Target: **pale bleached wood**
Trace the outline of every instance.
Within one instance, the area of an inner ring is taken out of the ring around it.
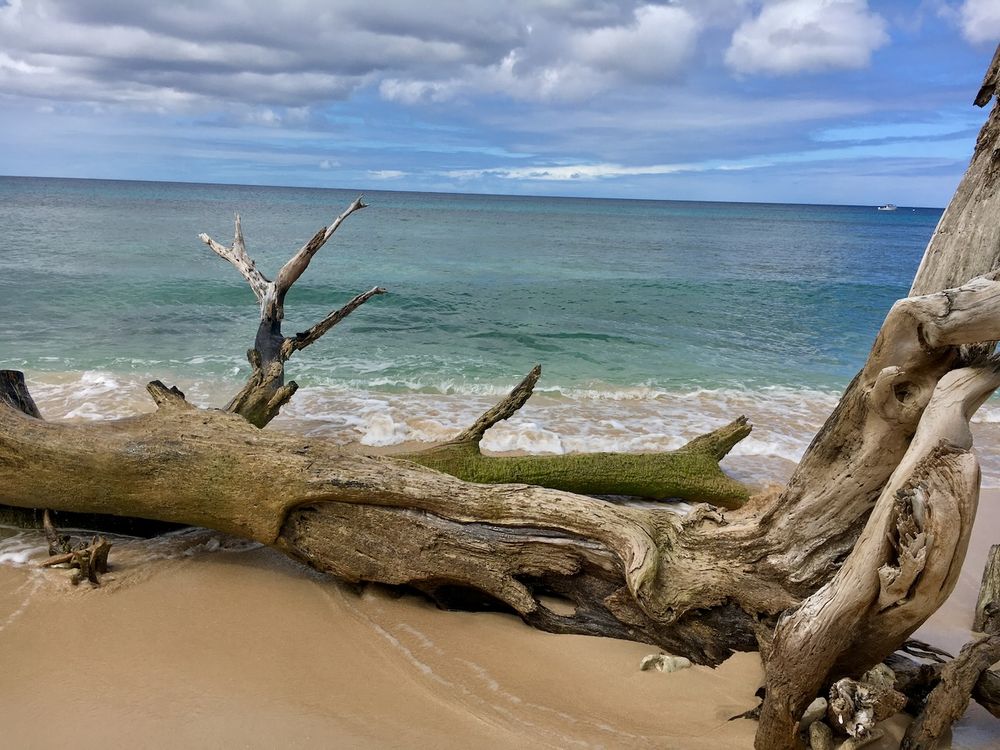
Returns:
[[[247,281],[257,298],[260,308],[260,319],[253,347],[248,353],[252,373],[241,389],[228,403],[226,409],[241,416],[258,427],[263,427],[273,419],[299,388],[293,380],[285,384],[285,363],[293,353],[313,343],[362,304],[375,295],[385,293],[384,289],[377,287],[359,295],[306,331],[289,338],[282,334],[285,295],[306,269],[316,253],[351,214],[366,207],[359,195],[328,227],[322,228],[283,265],[274,281],[268,280],[258,269],[246,250],[240,216],[236,214],[234,242],[227,248],[203,233],[199,238],[216,253],[236,267]]]
[[[921,295],[957,286],[968,279],[988,273],[1000,266],[1000,223],[994,219],[1000,214],[1000,192],[995,188],[1000,175],[1000,106],[996,103],[979,135],[970,165],[940,220],[917,272],[909,296]],[[997,70],[1000,63],[1000,44],[998,46],[975,101],[976,106],[984,107],[996,94],[998,78]]]
[[[984,632],[995,635],[1000,634],[1000,544],[996,544],[991,547],[988,556],[987,563],[984,568],[982,580],[977,600],[973,625],[973,631]]]
[[[235,215],[235,230],[233,243],[228,247],[222,245],[203,232],[198,237],[220,257],[229,262],[237,269],[247,282],[261,305],[270,293],[273,285],[257,268],[253,260],[247,253],[242,231],[240,214]]]
[[[757,750],[794,749],[799,716],[824,683],[838,676],[858,673],[884,660],[947,598],[955,584],[967,547],[979,494],[979,465],[971,449],[972,438],[968,423],[977,408],[1000,384],[1000,374],[994,366],[955,370],[941,378],[909,448],[884,489],[854,549],[833,579],[779,621],[767,666],[767,691],[756,741]],[[893,585],[904,575],[906,586]]]
[[[285,294],[308,267],[313,257],[325,244],[347,218],[352,214],[367,207],[363,200],[363,196],[359,196],[328,226],[322,228],[283,265],[275,279],[276,297],[281,305]]]

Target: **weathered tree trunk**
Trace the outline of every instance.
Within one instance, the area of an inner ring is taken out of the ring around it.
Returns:
[[[945,600],[961,566],[978,496],[979,472],[966,422],[999,383],[994,362],[984,361],[997,337],[995,325],[985,322],[997,312],[979,315],[995,305],[992,288],[1000,254],[997,181],[1000,176],[1000,105],[995,105],[979,136],[973,160],[927,248],[911,292],[925,295],[899,301],[889,314],[865,366],[807,452],[777,505],[793,503],[795,516],[819,495],[857,487],[855,501],[864,504],[880,497],[862,536],[833,580],[814,593],[779,624],[767,666],[767,691],[757,738],[758,750],[795,748],[797,720],[820,686],[840,674],[856,674],[886,657]],[[975,103],[984,106],[997,91],[1000,45]],[[929,295],[964,278],[988,275],[956,289]],[[910,339],[895,328],[902,319],[911,319]],[[950,371],[959,366],[978,363],[981,367]],[[826,556],[839,545],[824,545]]]

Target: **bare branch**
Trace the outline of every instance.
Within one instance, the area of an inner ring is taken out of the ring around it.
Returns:
[[[508,419],[522,407],[531,396],[535,385],[541,374],[541,365],[535,365],[525,378],[501,401],[477,419],[475,423],[457,436],[450,442],[457,443],[473,442],[478,444],[487,430],[499,422]]]
[[[735,445],[750,434],[753,428],[745,414],[741,416],[726,425],[711,432],[697,437],[685,444],[680,450],[693,451],[706,451],[714,455],[717,460],[721,461],[731,450]]]
[[[345,318],[358,307],[374,296],[383,294],[387,291],[379,286],[360,294],[359,294],[342,307],[332,312],[321,321],[310,328],[306,331],[297,333],[294,337],[286,338],[281,348],[281,354],[282,362],[286,360],[296,351],[302,350],[320,338],[334,326]]]
[[[263,304],[272,283],[256,268],[254,261],[247,254],[242,233],[240,216],[236,213],[235,222],[235,231],[233,244],[228,248],[220,244],[204,233],[199,235],[200,240],[207,245],[218,255],[232,264],[247,281],[259,302]]]
[[[367,207],[363,202],[363,196],[359,196],[327,227],[321,228],[280,270],[275,280],[276,293],[279,300],[305,271],[312,258],[346,219],[354,212]]]

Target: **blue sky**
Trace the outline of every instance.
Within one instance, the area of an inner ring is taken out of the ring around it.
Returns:
[[[619,0],[282,0],[177,0],[151,4],[128,0],[0,0],[0,174],[390,189],[641,198],[944,206],[958,183],[986,113],[971,104],[1000,36],[1000,0],[871,0],[682,0],[654,3]]]

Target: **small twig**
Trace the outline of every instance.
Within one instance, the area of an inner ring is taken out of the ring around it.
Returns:
[[[112,545],[103,537],[95,536],[90,543],[82,542],[74,549],[68,536],[60,535],[51,521],[48,510],[44,510],[43,525],[49,544],[50,557],[39,563],[40,567],[46,568],[66,564],[79,570],[71,577],[71,583],[75,586],[85,579],[97,586],[101,585],[100,574],[107,572],[109,551]],[[61,554],[57,549],[62,549]]]

